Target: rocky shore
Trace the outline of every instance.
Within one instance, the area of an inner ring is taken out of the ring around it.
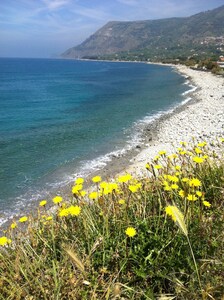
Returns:
[[[182,65],[175,66],[177,71],[186,76],[197,89],[191,94],[191,100],[181,108],[174,113],[159,122],[156,129],[156,137],[148,144],[146,149],[142,150],[137,156],[132,159],[130,164],[125,171],[133,173],[137,175],[142,175],[146,163],[156,155],[157,155],[159,150],[165,150],[169,153],[173,152],[174,148],[178,147],[180,141],[184,141],[189,142],[194,138],[199,140],[214,141],[214,138],[224,136],[224,78],[212,74],[212,73],[194,70]]]

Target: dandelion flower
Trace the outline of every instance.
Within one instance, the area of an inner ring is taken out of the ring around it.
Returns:
[[[84,179],[82,178],[78,178],[75,180],[75,184],[78,185],[83,184],[84,183]]]
[[[121,205],[124,205],[125,204],[125,200],[123,199],[121,199],[117,202]]]
[[[96,192],[92,192],[89,194],[89,198],[92,200],[94,200],[98,198],[98,193]]]
[[[44,206],[48,203],[47,202],[46,200],[42,200],[41,202],[40,200],[39,206],[43,207]]]
[[[134,185],[129,185],[129,187],[128,187],[131,192],[134,193],[138,191],[139,187],[140,186]]]
[[[202,150],[198,148],[193,149],[195,150],[195,153],[200,154],[202,153]]]
[[[83,185],[82,184],[78,184],[72,187],[72,193],[75,194],[79,194],[83,187]]]
[[[154,168],[158,170],[162,168],[162,166],[160,165],[154,165]]]
[[[180,190],[179,192],[179,196],[182,198],[186,197],[185,196],[185,194],[184,190]]]
[[[176,164],[175,168],[178,172],[181,168],[181,166],[177,165]]]
[[[121,183],[125,183],[132,179],[132,178],[131,174],[127,174],[125,175],[119,176],[118,178],[118,182]]]
[[[202,192],[200,191],[196,191],[196,195],[199,197],[202,197]]]
[[[69,207],[68,210],[71,216],[78,216],[81,212],[81,208],[79,206],[75,205],[77,206],[73,206],[73,205]]]
[[[45,218],[47,219],[45,220],[49,221],[53,219],[53,217],[51,216],[49,216]]]
[[[159,155],[161,155],[161,156],[166,154],[166,150],[161,150],[160,152],[159,150]]]
[[[183,155],[187,154],[187,151],[184,150],[179,152],[181,154],[179,155]]]
[[[187,199],[190,201],[196,201],[198,198],[194,195],[192,194],[188,194]]]
[[[62,209],[61,209],[58,214],[59,217],[64,217],[69,215],[69,210],[66,208]]]
[[[24,216],[20,218],[19,221],[21,223],[23,223],[27,221],[28,219],[28,217]]]
[[[197,146],[200,147],[204,147],[208,144],[205,142],[201,142],[200,144],[199,142]]]
[[[170,191],[171,189],[172,188],[168,185],[165,185],[164,188],[165,191]]]
[[[83,198],[86,194],[86,191],[82,190],[84,191],[80,191],[80,194]]]
[[[131,227],[128,227],[125,232],[127,236],[132,237],[134,237],[136,235],[136,231],[135,228]]]
[[[186,225],[184,219],[184,217],[182,213],[178,208],[179,207],[173,206],[167,206],[165,209],[166,214],[171,217],[174,222],[177,222],[178,225],[186,236],[188,235],[188,233]]]
[[[199,164],[202,163],[203,163],[204,159],[203,158],[198,156],[194,156],[193,159],[194,162]]]
[[[96,176],[92,178],[92,181],[95,183],[101,182],[102,178],[101,180],[101,176]]]
[[[11,229],[15,229],[17,227],[17,223],[15,222],[13,222],[10,226]]]
[[[160,156],[161,155],[158,155],[154,157],[153,160],[155,162],[159,160]]]
[[[201,185],[201,181],[199,179],[195,178],[191,179],[189,182],[189,186],[194,187],[200,187]]]
[[[60,203],[63,199],[61,196],[57,196],[53,198],[53,202],[56,204]]]
[[[182,182],[188,182],[189,180],[189,178],[185,177],[183,179],[182,177]]]
[[[207,207],[210,207],[211,205],[211,203],[207,201],[203,201],[203,205]]]
[[[4,236],[3,236],[1,237],[0,238],[0,246],[4,246],[11,243],[11,240]]]
[[[179,188],[180,187],[176,184],[172,184],[171,187],[171,189],[175,190]]]
[[[150,165],[147,163],[145,166],[146,169],[149,170],[150,170]]]

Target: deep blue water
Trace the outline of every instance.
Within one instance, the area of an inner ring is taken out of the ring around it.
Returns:
[[[136,63],[121,63],[42,59],[5,59],[0,59],[0,211],[9,213],[18,209],[23,205],[27,205],[31,199],[45,197],[46,190],[65,184],[74,179],[77,173],[87,174],[91,169],[100,167],[106,159],[109,159],[108,153],[120,151],[129,147],[137,141],[138,131],[136,123],[143,120],[147,122],[160,112],[166,111],[184,100],[182,93],[189,89],[185,83],[185,79],[169,67]]]

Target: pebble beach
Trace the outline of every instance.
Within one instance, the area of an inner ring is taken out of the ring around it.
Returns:
[[[182,65],[178,65],[173,67],[188,79],[192,85],[196,87],[195,91],[190,94],[191,100],[180,109],[176,111],[157,124],[157,132],[155,137],[137,156],[132,159],[130,164],[125,171],[136,175],[144,175],[145,165],[148,162],[157,155],[160,150],[165,150],[169,153],[172,153],[176,147],[180,146],[179,142],[182,141],[189,142],[194,138],[200,140],[205,140],[208,142],[212,142],[217,137],[222,137],[224,134],[224,78],[220,76],[216,76],[209,72],[194,70]]]

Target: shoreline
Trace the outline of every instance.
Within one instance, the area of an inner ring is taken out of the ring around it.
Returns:
[[[124,171],[139,176],[144,176],[146,173],[145,168],[145,164],[156,156],[160,150],[166,150],[170,155],[176,147],[180,146],[179,141],[191,142],[193,138],[200,140],[204,139],[208,142],[212,142],[216,137],[224,135],[224,81],[222,77],[196,70],[194,70],[182,65],[173,65],[173,68],[179,73],[187,78],[197,89],[191,92],[191,100],[185,104],[179,106],[169,115],[159,122],[157,129],[157,136],[147,149],[142,150],[132,161],[130,165]]]
[[[134,148],[125,152],[124,154],[114,155],[106,165],[93,172],[85,178],[87,189],[91,188],[91,178],[96,175],[100,175],[105,180],[110,180],[118,176],[119,174],[130,173],[136,176],[142,176],[146,175],[145,165],[162,150],[172,153],[173,148],[178,145],[181,140],[186,141],[190,141],[192,137],[199,138],[205,137],[207,141],[209,136],[212,141],[213,137],[224,134],[224,91],[224,79],[209,73],[205,73],[201,71],[197,71],[181,65],[170,65],[160,64],[163,66],[172,67],[174,71],[179,73],[189,81],[188,86],[194,88],[187,91],[188,98],[177,106],[157,118],[150,123],[146,123],[141,134],[141,142]],[[69,198],[71,195],[71,189],[72,183],[58,189],[56,194]],[[6,227],[11,218],[0,226]],[[195,127],[194,120],[200,120],[196,122],[198,126]],[[16,217],[15,213],[12,217]],[[217,108],[219,102],[220,106]]]

